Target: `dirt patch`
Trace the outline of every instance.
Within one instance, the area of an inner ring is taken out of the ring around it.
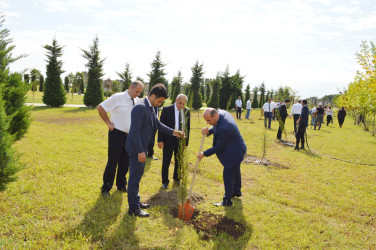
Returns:
[[[244,234],[246,230],[246,226],[239,222],[237,222],[222,215],[218,215],[205,211],[199,211],[196,208],[190,221],[184,221],[188,225],[192,225],[196,231],[203,234],[203,239],[212,239],[215,235],[219,235],[225,233],[232,237],[236,240]],[[177,188],[170,191],[163,191],[158,193],[152,197],[146,202],[150,203],[153,206],[163,206],[167,205],[169,209],[169,213],[176,218],[178,217],[179,205],[177,190]],[[204,196],[203,196],[194,192],[191,197],[191,203],[194,207],[198,204],[204,200]]]
[[[277,169],[289,169],[289,167],[282,165],[278,163],[274,163],[270,161],[267,159],[262,159],[256,156],[252,155],[249,155],[247,153],[243,161],[243,162],[247,164],[247,163],[251,163],[259,165],[269,166],[273,167]]]

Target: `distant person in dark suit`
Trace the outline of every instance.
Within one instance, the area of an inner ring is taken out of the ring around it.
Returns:
[[[149,217],[149,214],[141,209],[145,209],[151,206],[150,205],[141,203],[139,193],[139,184],[144,171],[148,146],[152,137],[157,129],[161,132],[171,136],[184,136],[183,132],[171,129],[159,122],[154,112],[153,107],[161,105],[164,100],[168,97],[166,87],[162,84],[156,84],[151,90],[148,97],[147,97],[141,102],[133,107],[131,114],[131,119],[132,119],[129,136],[126,145],[126,149],[129,155],[129,159],[130,171],[128,185],[128,201],[129,207],[128,214],[143,217]]]
[[[240,165],[247,151],[247,148],[234,119],[231,114],[223,110],[218,111],[212,108],[207,108],[204,113],[204,118],[208,124],[213,126],[210,128],[202,128],[202,134],[209,136],[213,133],[213,147],[197,155],[200,161],[204,156],[209,157],[215,153],[221,163],[224,167],[223,172],[223,176],[225,192],[222,202],[214,204],[216,206],[232,206],[233,203],[231,199],[234,197],[238,197],[242,196],[241,187],[241,178]]]
[[[298,129],[296,135],[296,145],[294,149],[295,150],[304,149],[304,144],[305,142],[304,137],[306,130],[306,129],[308,126],[309,114],[309,110],[307,104],[307,100],[303,100],[302,102],[303,108],[302,106],[302,111],[300,117],[297,122]],[[299,149],[299,142],[301,142],[301,146]]]
[[[190,112],[185,106],[188,100],[187,96],[183,94],[179,94],[176,99],[174,104],[164,107],[161,114],[160,121],[167,126],[172,129],[183,131],[186,133],[186,145],[180,145],[182,139],[174,137],[168,136],[163,133],[158,133],[158,147],[163,149],[162,176],[162,189],[168,189],[169,179],[168,177],[169,173],[169,168],[172,156],[174,153],[175,163],[173,177],[175,185],[179,185],[180,181],[179,172],[181,169],[182,162],[179,161],[182,150],[182,146],[188,146],[189,139],[190,123]]]
[[[279,122],[280,125],[278,130],[277,137],[278,140],[281,140],[282,132],[282,131],[284,127],[286,118],[288,117],[287,108],[286,106],[290,103],[290,100],[288,99],[286,99],[285,102],[280,105],[278,109],[280,119],[282,119]]]
[[[338,116],[337,116],[340,128],[341,128],[344,122],[346,116],[346,112],[343,106],[338,112]]]

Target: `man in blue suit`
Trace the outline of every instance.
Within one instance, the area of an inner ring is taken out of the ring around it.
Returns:
[[[221,163],[224,167],[223,173],[223,177],[225,190],[225,194],[222,202],[214,204],[216,206],[232,206],[233,203],[231,199],[234,197],[238,197],[242,196],[241,189],[241,178],[240,165],[247,151],[247,148],[234,119],[231,114],[223,110],[218,111],[212,108],[208,108],[204,113],[204,118],[212,127],[202,129],[202,134],[209,136],[213,133],[213,147],[197,155],[200,161],[204,156],[209,157],[215,153]]]
[[[130,170],[128,184],[128,192],[129,214],[141,217],[149,217],[149,214],[140,208],[145,209],[151,206],[148,204],[144,204],[140,202],[140,197],[138,193],[139,189],[139,184],[144,171],[149,142],[150,142],[157,129],[161,132],[171,136],[184,136],[183,132],[172,129],[159,122],[154,112],[153,107],[161,105],[168,96],[166,88],[163,84],[157,84],[150,91],[149,96],[133,107],[131,114],[131,125],[129,134],[126,145],[126,150],[129,155],[129,160]]]

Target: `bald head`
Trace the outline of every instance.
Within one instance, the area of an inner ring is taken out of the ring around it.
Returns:
[[[207,108],[204,112],[203,116],[204,118],[207,122],[207,124],[214,125],[218,122],[219,115],[217,110],[213,108]]]
[[[144,87],[143,83],[141,82],[143,81],[136,80],[138,81],[134,81],[131,85],[128,90],[128,94],[129,94],[131,98],[135,98],[139,96],[141,93]]]

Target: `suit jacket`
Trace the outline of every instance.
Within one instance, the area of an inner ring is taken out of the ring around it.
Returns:
[[[287,109],[285,104],[282,104],[279,108],[279,112],[281,117],[283,121],[287,118],[288,114]]]
[[[247,148],[234,119],[231,114],[223,110],[218,111],[219,115],[218,123],[209,129],[209,135],[214,134],[213,143],[213,147],[205,151],[204,152],[204,156],[209,156],[215,153],[221,163],[225,168],[234,166],[239,164],[243,161],[245,153],[247,152]]]
[[[148,148],[148,145],[151,140],[157,129],[161,132],[171,136],[174,130],[170,129],[159,121],[156,116],[152,111],[146,96],[143,101],[134,106],[131,112],[131,125],[129,133],[126,144],[126,150],[130,156],[136,154],[143,152],[147,152]]]
[[[167,126],[172,129],[175,129],[175,104],[173,104],[163,108],[162,113],[161,111],[160,121]],[[166,134],[158,132],[158,142],[164,142],[165,146],[169,147],[173,147],[174,145],[178,145],[178,139],[175,137],[167,136]],[[186,142],[187,147],[188,145],[189,140],[190,122],[190,112],[186,107],[184,110],[185,121],[186,135],[187,139]]]

